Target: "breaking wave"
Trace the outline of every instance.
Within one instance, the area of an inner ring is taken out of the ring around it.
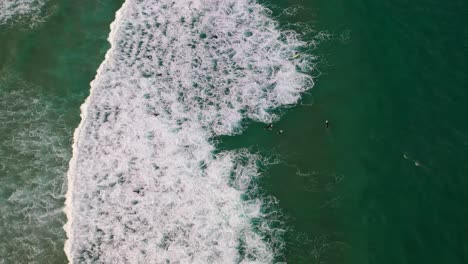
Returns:
[[[68,237],[65,247],[69,260],[74,263],[234,263],[271,263],[282,251],[281,237],[282,231],[265,210],[270,200],[257,194],[255,183],[259,174],[258,165],[262,158],[245,150],[215,152],[215,137],[221,135],[234,135],[242,132],[241,121],[246,118],[262,122],[271,122],[279,117],[272,110],[281,106],[296,103],[303,92],[314,85],[307,73],[311,72],[314,58],[309,55],[296,53],[306,46],[293,31],[280,30],[278,23],[273,20],[268,9],[252,0],[127,0],[117,13],[116,19],[112,24],[109,39],[111,46],[91,86],[91,93],[82,107],[82,120],[74,135],[73,155],[68,174],[68,189],[66,203],[68,222],[65,227]]]

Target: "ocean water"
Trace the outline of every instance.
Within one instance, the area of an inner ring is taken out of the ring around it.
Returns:
[[[463,27],[468,5],[462,0],[446,3],[430,0],[414,3],[399,1],[243,1],[201,1],[129,0],[71,1],[9,0],[0,3],[0,263],[243,263],[464,263],[468,260],[466,195],[467,147],[466,104],[468,31]],[[328,130],[324,125],[325,120],[331,121]]]
[[[156,260],[170,262],[220,263],[227,262],[251,263],[255,262],[272,263],[282,250],[281,235],[283,231],[269,212],[270,200],[258,194],[255,183],[260,158],[244,149],[216,152],[215,136],[238,134],[242,132],[241,120],[247,118],[266,123],[276,120],[275,108],[296,103],[301,93],[313,87],[312,78],[307,74],[312,71],[314,57],[304,53],[300,58],[293,58],[296,51],[308,48],[308,43],[300,41],[296,32],[278,30],[278,23],[270,18],[270,11],[256,2],[242,1],[126,1],[117,13],[109,38],[111,47],[91,86],[91,93],[82,108],[82,121],[74,136],[73,156],[68,174],[68,189],[65,209],[68,215],[66,252],[71,262],[150,262]]]
[[[40,23],[26,24],[13,18],[0,26],[0,116],[1,120],[0,169],[0,263],[66,263],[66,255],[63,248],[66,237],[63,226],[66,222],[66,217],[63,211],[67,187],[66,174],[71,156],[71,149],[73,130],[80,124],[79,107],[89,93],[89,84],[109,47],[106,40],[109,30],[109,24],[113,21],[116,11],[122,3],[111,1],[85,1],[76,6],[73,1],[46,1],[40,12],[49,10],[54,12],[40,18]]]
[[[29,27],[33,27],[37,24],[44,20],[50,12],[50,9],[46,7],[48,1],[42,0],[5,0],[0,3],[0,25],[13,24],[19,24],[28,25]]]

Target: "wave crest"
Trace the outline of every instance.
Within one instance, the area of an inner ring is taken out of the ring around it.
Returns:
[[[268,228],[268,219],[262,211],[266,201],[248,194],[257,175],[256,156],[245,151],[214,153],[215,147],[211,141],[214,136],[241,133],[240,120],[247,118],[269,123],[277,117],[272,110],[283,105],[296,103],[302,92],[312,87],[312,79],[305,73],[310,72],[313,58],[305,54],[294,54],[306,44],[301,42],[295,32],[279,30],[276,22],[270,18],[268,9],[252,1],[242,0],[173,1],[127,0],[119,11],[111,27],[110,42],[112,46],[91,85],[91,94],[82,108],[82,121],[75,133],[74,152],[69,171],[69,186],[66,211],[69,221],[65,228],[69,237],[65,251],[72,262],[88,262],[97,260],[108,263],[131,263],[176,261],[199,263],[271,263],[276,256],[279,238],[270,238],[282,234],[277,230]],[[241,164],[238,159],[249,161]]]

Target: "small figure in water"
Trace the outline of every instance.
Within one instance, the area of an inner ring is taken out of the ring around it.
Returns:
[[[327,119],[325,122],[325,126],[328,130],[329,126],[329,122]]]
[[[283,130],[280,130],[276,133],[281,134],[283,133]]]
[[[294,59],[298,58],[300,55],[300,53],[296,51],[295,51],[292,57]]]
[[[272,130],[273,128],[273,124],[269,124],[265,129]]]
[[[154,116],[157,117],[160,115],[157,113],[153,113]]]

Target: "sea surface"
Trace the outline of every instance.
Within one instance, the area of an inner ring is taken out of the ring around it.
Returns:
[[[0,263],[194,263],[468,263],[468,217],[467,202],[468,142],[468,76],[468,30],[465,25],[468,12],[467,1],[335,0],[201,1],[133,0],[0,0]]]

